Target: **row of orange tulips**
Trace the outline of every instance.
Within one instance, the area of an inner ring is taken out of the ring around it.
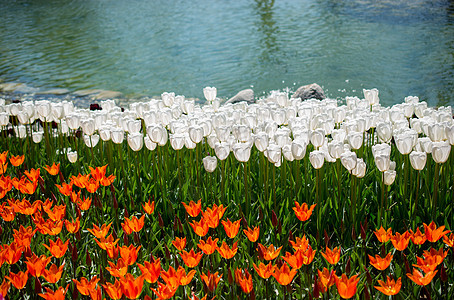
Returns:
[[[418,228],[400,233],[381,227],[370,234],[365,223],[361,223],[362,233],[353,245],[336,245],[336,237],[331,237],[325,232],[325,245],[298,224],[284,224],[293,230],[284,238],[277,236],[283,225],[273,216],[272,222],[259,220],[254,224],[248,224],[244,218],[235,214],[235,206],[209,203],[202,206],[202,201],[182,201],[183,210],[174,209],[174,224],[166,224],[159,211],[160,204],[150,200],[130,212],[124,203],[117,203],[112,184],[116,177],[106,175],[106,166],[90,168],[89,173],[74,175],[66,182],[58,164],[43,167],[48,174],[42,174],[39,168],[27,170],[22,167],[23,156],[10,156],[5,152],[0,155],[2,174],[0,178],[0,198],[4,200],[0,207],[1,228],[0,264],[3,281],[0,287],[0,295],[14,299],[36,295],[46,299],[63,299],[71,294],[75,299],[81,295],[95,299],[147,298],[168,299],[174,297],[181,299],[204,297],[230,298],[235,295],[243,297],[275,298],[340,297],[348,299],[363,294],[366,298],[376,293],[372,287],[386,295],[403,294],[405,298],[414,295],[414,286],[423,286],[416,293],[431,294],[427,286],[435,281],[445,290],[453,263],[452,258],[446,259],[448,252],[454,245],[454,234],[433,222],[424,226],[423,232]],[[300,223],[308,223],[316,205],[295,202],[293,212]],[[239,234],[242,226],[245,238]],[[317,250],[325,260],[317,256]]]

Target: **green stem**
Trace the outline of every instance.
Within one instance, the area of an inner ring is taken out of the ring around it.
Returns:
[[[435,163],[435,169],[434,188],[434,192],[432,204],[432,220],[435,220],[437,203],[439,183],[438,184],[439,178],[439,173],[440,165],[439,163]]]

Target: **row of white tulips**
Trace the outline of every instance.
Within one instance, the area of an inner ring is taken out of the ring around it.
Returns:
[[[100,140],[121,144],[126,139],[129,146],[133,151],[139,151],[145,146],[150,152],[169,143],[174,150],[193,149],[200,143],[207,143],[216,155],[203,158],[203,164],[207,172],[214,172],[218,160],[225,160],[232,151],[237,161],[248,162],[253,145],[271,161],[278,168],[284,159],[290,161],[304,159],[308,145],[312,144],[315,150],[309,153],[310,164],[316,169],[322,168],[325,162],[334,162],[339,159],[344,167],[353,175],[360,178],[366,175],[366,163],[353,150],[358,150],[366,143],[371,146],[376,166],[383,175],[384,184],[391,185],[396,177],[395,162],[391,161],[391,141],[402,155],[409,155],[411,165],[416,171],[424,168],[429,152],[436,163],[447,162],[454,140],[454,124],[451,107],[432,108],[414,96],[406,97],[403,103],[386,108],[379,104],[378,89],[364,90],[364,100],[357,97],[347,97],[344,106],[333,99],[303,101],[289,97],[287,92],[272,91],[269,96],[249,105],[243,102],[221,106],[215,88],[208,87],[203,90],[207,103],[202,106],[173,93],[163,93],[161,99],[151,99],[147,101],[131,103],[128,109],[122,109],[112,100],[101,101],[102,110],[92,111],[75,107],[71,102],[64,101],[56,103],[45,100],[7,104],[0,100],[0,124],[4,130],[13,127],[17,137],[24,139],[30,134],[35,143],[42,142],[44,131],[36,120],[44,122],[56,122],[58,126],[53,135],[67,135],[81,129],[87,147],[95,147]],[[77,161],[77,153],[69,149],[66,153],[71,162]],[[13,126],[10,122],[10,116],[16,116],[20,124]],[[365,135],[372,128],[377,135]],[[31,131],[27,130],[27,124],[32,124]]]

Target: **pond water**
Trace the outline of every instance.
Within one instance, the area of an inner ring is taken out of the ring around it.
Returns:
[[[228,98],[241,89],[252,88],[258,96],[275,89],[295,90],[298,86],[315,82],[321,85],[329,97],[361,96],[363,88],[379,88],[381,102],[386,105],[402,102],[405,96],[416,95],[434,105],[454,105],[454,1],[431,0],[393,0],[385,1],[363,0],[275,0],[237,0],[233,1],[217,0],[129,0],[96,0],[78,1],[56,0],[0,0],[0,78],[4,81],[17,81],[41,88],[67,88],[71,90],[98,88],[120,91],[129,96],[158,95],[167,90],[190,97],[203,98],[203,86],[216,86],[219,97]]]

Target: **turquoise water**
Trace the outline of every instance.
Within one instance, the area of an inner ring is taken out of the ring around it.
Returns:
[[[41,88],[67,88],[71,90],[97,88],[121,91],[129,96],[158,95],[167,90],[190,97],[203,98],[202,87],[216,86],[220,97],[226,98],[232,96],[239,90],[252,87],[258,96],[273,89],[294,89],[301,85],[316,82],[322,86],[328,96],[336,98],[361,94],[362,88],[379,88],[381,102],[387,105],[402,102],[405,96],[416,95],[434,105],[454,105],[454,1],[397,0],[389,1],[358,0],[256,1],[237,0],[233,1],[209,0],[180,1],[176,0],[90,0],[85,1],[43,0],[0,0],[0,80],[17,81]]]

